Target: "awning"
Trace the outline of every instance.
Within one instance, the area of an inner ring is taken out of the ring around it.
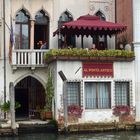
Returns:
[[[54,35],[59,33],[59,32],[63,35],[67,35],[67,34],[71,35],[75,35],[79,36],[80,35],[84,36],[84,35],[88,36],[91,35],[89,36],[100,35],[98,36],[107,35],[105,36],[109,35],[109,36],[120,33],[126,30],[127,26],[117,23],[110,22],[101,20],[98,16],[90,15],[86,15],[84,16],[80,16],[77,20],[69,22],[63,23],[59,30],[58,28],[54,33]]]

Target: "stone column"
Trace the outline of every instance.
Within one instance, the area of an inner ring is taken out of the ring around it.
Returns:
[[[133,21],[133,33],[134,31],[133,38],[134,38],[133,42],[134,46],[135,58],[135,95],[136,111],[136,121],[139,122],[140,122],[140,21],[139,17],[140,13],[140,1],[138,0],[133,0],[133,18],[134,16]]]
[[[15,135],[16,134],[17,134],[16,124],[15,119],[15,91],[13,82],[10,82],[9,86],[10,100],[10,109],[11,123],[11,127]]]
[[[30,20],[30,49],[34,49],[34,30],[35,20]]]
[[[136,98],[135,96],[136,108],[136,121],[139,122],[140,122],[140,71],[139,73],[140,67],[140,43],[134,43],[135,58],[135,94]]]

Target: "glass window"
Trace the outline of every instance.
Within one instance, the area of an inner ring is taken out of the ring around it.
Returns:
[[[43,10],[39,10],[41,11],[38,11],[35,17],[35,21],[34,32],[34,49],[40,49],[42,45],[39,43],[42,42],[43,44],[43,49],[49,49],[49,31],[50,33],[49,28],[49,21],[50,21],[49,17],[45,11]]]
[[[28,49],[28,45],[26,44],[29,44],[29,38],[28,40],[29,36],[28,31],[29,33],[28,29],[28,25],[23,25],[22,28],[22,49]]]
[[[45,25],[49,23],[49,19],[48,18],[42,10],[36,14],[35,19],[36,24],[44,24]]]
[[[25,12],[27,11],[22,10],[18,12],[16,16],[16,20],[15,31],[15,48],[18,49],[29,49],[29,15]]]
[[[15,48],[18,49],[20,48],[20,25],[18,24],[16,24],[15,29]]]
[[[72,104],[76,105],[80,105],[80,82],[68,82],[67,85],[67,93],[68,105],[72,105]]]
[[[62,39],[58,40],[59,41],[58,44],[59,45],[58,48],[62,48],[70,46],[68,47],[75,47],[75,36],[73,35],[74,36],[70,35],[68,35],[64,37],[63,36],[59,37]],[[60,28],[62,24],[66,22],[73,21],[73,18],[71,14],[67,11],[64,12],[64,14],[63,12],[59,18],[58,24],[58,28]]]
[[[115,82],[115,105],[129,105],[129,82]]]
[[[16,22],[25,23],[27,23],[29,18],[28,13],[27,15],[25,10],[22,10],[18,12],[16,16]]]
[[[85,108],[88,109],[100,109],[111,108],[111,103],[110,90],[111,86],[110,82],[85,82]]]

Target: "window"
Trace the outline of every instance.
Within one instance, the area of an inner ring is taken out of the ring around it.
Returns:
[[[72,104],[76,105],[80,105],[80,82],[68,82],[67,85],[67,93],[68,105],[72,105]]]
[[[41,41],[42,43],[46,43],[46,45],[45,49],[48,49],[49,47],[49,24],[50,20],[48,15],[47,14],[44,10],[39,10],[41,11],[38,11],[35,17],[35,21],[34,36],[34,49],[40,49],[40,46],[37,44]]]
[[[22,9],[22,10],[17,13],[16,18],[15,33],[15,48],[18,49],[29,49],[29,16],[26,11]]]
[[[63,36],[59,37],[62,39],[58,40],[58,43],[59,47],[58,45],[59,49],[61,47],[62,48],[70,46],[73,47],[75,46],[75,36],[68,35],[64,37]],[[63,12],[59,18],[58,24],[58,28],[60,28],[62,24],[66,22],[73,21],[73,18],[71,14],[67,11]]]
[[[96,37],[98,36],[93,36],[93,43],[96,44],[96,48],[99,50],[105,50],[107,47],[107,37],[105,36],[100,37],[102,36],[100,36]],[[94,14],[99,17],[100,17],[100,20],[104,20],[105,22],[106,18],[105,16],[100,10],[96,12],[98,13]]]
[[[130,104],[129,97],[129,82],[115,82],[115,105],[129,105]]]
[[[110,92],[111,86],[110,82],[85,82],[85,108],[88,109],[104,109],[111,108],[111,99],[110,95],[111,97]]]

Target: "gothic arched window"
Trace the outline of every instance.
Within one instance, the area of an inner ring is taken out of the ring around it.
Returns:
[[[23,9],[21,10],[16,14],[16,18],[15,31],[15,49],[27,49],[31,48],[29,46],[29,20],[30,18],[28,12],[27,12]]]
[[[35,17],[35,26],[34,43],[35,49],[39,49],[39,46],[37,45],[39,41],[40,42],[41,40],[42,44],[44,41],[46,44],[46,49],[50,48],[49,47],[49,18],[47,14],[42,10],[41,10],[38,12],[37,13]]]
[[[96,45],[96,48],[99,50],[105,50],[107,47],[107,37],[105,36],[98,36],[97,38],[97,36],[93,38],[93,43],[97,44]],[[100,19],[100,20],[104,20],[105,22],[106,18],[105,15],[100,11],[98,11],[95,15],[101,18]]]
[[[60,45],[58,47],[64,48],[62,47],[66,46],[70,46],[74,47],[75,45],[75,36],[71,36],[67,35],[66,37],[62,37],[61,35],[61,39],[60,39],[58,44]],[[63,23],[68,22],[73,20],[73,18],[71,14],[67,11],[63,12],[59,18],[58,24],[58,28],[60,28]]]

